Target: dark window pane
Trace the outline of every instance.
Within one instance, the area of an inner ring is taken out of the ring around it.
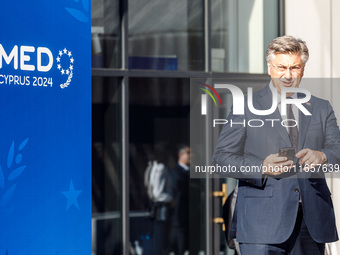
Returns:
[[[121,241],[122,223],[121,218],[122,202],[121,165],[122,167],[121,156],[121,132],[120,128],[121,118],[119,79],[115,78],[99,77],[93,77],[92,84],[92,176],[92,208],[93,248],[97,255],[116,254],[122,254],[122,245]]]
[[[129,185],[130,197],[130,239],[133,244],[136,240],[143,248],[143,254],[162,254],[162,251],[174,251],[179,244],[177,241],[173,242],[172,233],[176,236],[180,236],[178,229],[181,229],[186,245],[186,249],[192,254],[197,254],[205,250],[204,228],[205,206],[204,196],[205,192],[205,179],[189,180],[189,172],[185,172],[183,176],[176,175],[178,168],[178,145],[183,144],[189,144],[190,96],[189,79],[145,78],[130,78],[129,83],[129,131],[130,167],[129,171],[130,179]],[[148,164],[156,160],[164,165],[166,169],[160,168],[158,174],[164,173],[165,186],[170,183],[170,189],[164,188],[162,195],[152,200],[148,196],[144,178]],[[154,219],[150,220],[150,209],[152,205],[156,206]],[[172,196],[170,201],[165,198],[166,194]],[[157,206],[152,202],[156,201]],[[166,212],[162,213],[163,208]]]

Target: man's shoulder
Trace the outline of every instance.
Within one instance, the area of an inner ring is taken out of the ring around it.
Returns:
[[[177,171],[183,170],[183,167],[178,164],[175,165],[177,166],[175,166],[170,170]]]
[[[311,111],[312,115],[321,116],[325,117],[329,115],[333,110],[333,108],[328,100],[323,99],[315,96],[311,96],[310,100],[308,102],[304,103],[304,106]]]
[[[244,99],[245,110],[249,110],[249,99],[251,99],[253,106],[257,109],[262,105],[264,104],[267,105],[267,103],[262,103],[265,102],[271,102],[272,98],[271,89],[270,91],[269,83],[268,85],[261,89],[245,96]],[[252,98],[249,98],[250,97]]]
[[[312,95],[311,96],[311,100],[314,101],[322,103],[328,103],[328,100],[323,99],[319,97]]]
[[[169,174],[170,177],[174,183],[177,183],[178,180],[181,179],[182,174],[184,171],[184,170],[178,163],[177,165],[170,169]]]
[[[181,167],[177,164],[171,168],[170,169],[169,171],[170,175],[174,175],[178,172],[178,168]]]
[[[272,97],[271,90],[269,84],[266,85],[266,86],[258,90],[253,92],[251,96],[252,96],[253,100],[260,100],[262,99],[267,100],[267,97]],[[249,95],[248,95],[244,97],[247,99]]]
[[[312,95],[310,101],[306,103],[308,103],[313,104],[319,107],[328,107],[329,104],[330,106],[330,102],[327,100],[317,97]]]

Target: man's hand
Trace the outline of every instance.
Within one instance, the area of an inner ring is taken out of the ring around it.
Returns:
[[[271,154],[266,157],[263,163],[263,174],[271,175],[276,176],[286,172],[290,170],[293,166],[293,161],[291,160],[287,160],[287,157],[280,157],[277,152],[277,154]]]
[[[309,149],[301,149],[296,155],[296,157],[300,159],[299,162],[300,166],[301,165],[305,164],[305,167],[302,169],[306,171],[316,166],[317,164],[321,164],[325,163],[323,152]]]

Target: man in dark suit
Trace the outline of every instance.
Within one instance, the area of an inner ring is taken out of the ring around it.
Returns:
[[[171,246],[174,250],[176,255],[183,255],[186,250],[188,250],[189,218],[189,176],[190,154],[190,148],[186,145],[181,145],[178,149],[178,163],[176,167],[170,170],[171,195],[173,196],[174,206],[173,210],[172,223]]]
[[[245,124],[251,119],[263,120],[264,125],[260,127],[253,127],[249,125],[225,125],[221,133],[213,155],[213,163],[222,166],[235,166],[239,171],[236,176],[239,181],[237,208],[236,238],[240,245],[241,255],[290,254],[324,254],[325,243],[338,240],[331,194],[328,188],[321,167],[313,168],[313,164],[320,164],[323,170],[340,165],[340,135],[335,116],[332,108],[328,101],[312,96],[310,100],[302,105],[312,114],[307,116],[294,105],[287,109],[287,115],[282,115],[280,96],[281,92],[288,88],[293,92],[287,93],[287,97],[298,98],[306,96],[295,92],[290,88],[298,88],[304,72],[305,65],[309,56],[308,49],[304,41],[290,36],[283,36],[273,40],[267,49],[266,58],[271,81],[265,88],[253,94],[253,107],[258,110],[266,110],[271,108],[273,100],[273,95],[278,94],[278,106],[273,113],[263,116],[256,115],[245,105],[245,115],[234,115],[232,111],[228,117],[229,122],[240,123],[245,120]],[[293,147],[297,152],[292,160],[278,154],[280,148]],[[241,168],[258,166],[259,171],[247,172],[242,172]],[[291,121],[295,121],[298,125],[287,124]],[[275,119],[281,121],[272,122],[267,119]],[[284,119],[287,125],[281,125]]]

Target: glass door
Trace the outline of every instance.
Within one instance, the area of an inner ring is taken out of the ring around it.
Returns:
[[[190,89],[190,133],[191,147],[194,155],[191,168],[191,179],[205,180],[206,185],[205,200],[206,198],[205,207],[206,215],[205,219],[206,249],[206,254],[224,254],[228,255],[235,254],[237,247],[235,240],[230,240],[227,235],[229,232],[235,199],[233,191],[237,185],[237,179],[226,178],[209,170],[211,163],[211,158],[220,133],[224,125],[231,108],[233,101],[232,93],[227,89],[217,89],[214,91],[215,84],[232,84],[242,90],[245,95],[247,94],[247,88],[251,86],[255,92],[266,85],[267,81],[259,79],[257,82],[250,82],[245,79],[234,79],[191,79]]]
[[[205,234],[205,179],[190,179],[188,170],[178,165],[180,156],[182,162],[189,167],[191,154],[189,143],[190,92],[189,79],[159,78],[130,78],[129,83],[129,141],[130,167],[129,171],[130,212],[129,216],[130,224],[130,242],[132,248],[138,255],[138,251],[143,250],[143,254],[171,254],[181,250],[195,254],[206,254]]]

